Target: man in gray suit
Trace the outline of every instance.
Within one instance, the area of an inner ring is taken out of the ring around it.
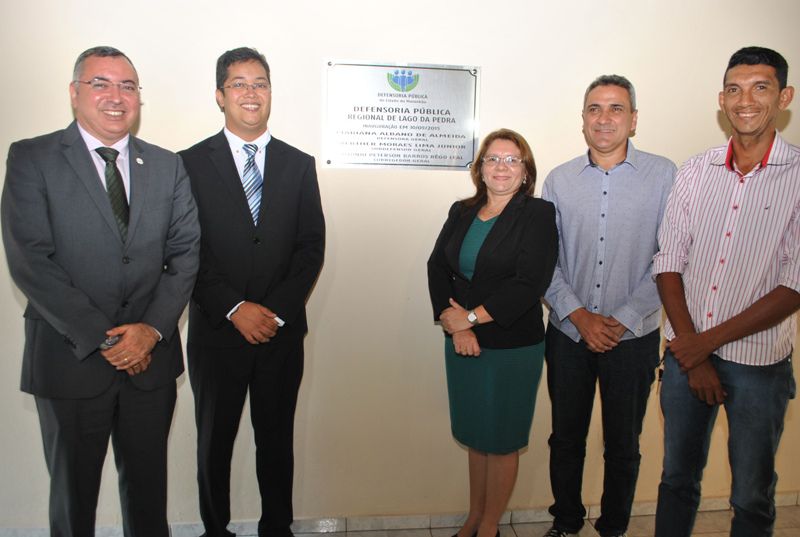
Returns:
[[[199,227],[189,181],[178,156],[129,135],[139,118],[140,102],[138,75],[128,57],[112,47],[95,47],[79,55],[69,89],[76,121],[61,131],[11,144],[2,199],[2,232],[11,275],[28,300],[25,316],[25,341],[21,389],[35,396],[51,483],[49,511],[52,536],[92,536],[103,462],[111,436],[119,479],[125,537],[168,537],[166,513],[166,445],[176,397],[175,378],[184,370],[177,321],[189,298],[198,267]]]

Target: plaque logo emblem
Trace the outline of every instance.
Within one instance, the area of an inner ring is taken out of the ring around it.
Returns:
[[[399,69],[392,72],[387,73],[387,80],[389,85],[395,90],[401,92],[408,92],[414,89],[417,85],[419,81],[419,74],[413,74],[411,69]]]

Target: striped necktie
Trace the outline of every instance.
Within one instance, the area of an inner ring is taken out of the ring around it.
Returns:
[[[255,155],[259,147],[254,144],[245,144],[243,147],[248,156],[243,173],[242,183],[253,220],[256,225],[258,224],[258,217],[261,200],[263,180],[255,161]]]
[[[123,181],[119,170],[116,165],[116,160],[119,152],[113,148],[105,147],[97,147],[96,151],[106,163],[105,168],[105,173],[106,189],[117,224],[123,241],[126,240],[129,218],[129,207]]]

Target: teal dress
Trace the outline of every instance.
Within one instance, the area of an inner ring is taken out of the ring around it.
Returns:
[[[544,357],[544,343],[509,349],[492,349],[482,348],[479,357],[456,355],[452,338],[445,337],[445,358],[452,433],[456,440],[465,446],[484,452],[498,454],[510,453],[527,446]],[[478,253],[482,244],[496,221],[497,217],[483,222],[477,216],[472,223],[462,243],[459,258],[460,271],[468,278],[472,278]]]

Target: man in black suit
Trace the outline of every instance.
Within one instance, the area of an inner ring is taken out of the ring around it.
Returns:
[[[205,537],[232,536],[226,527],[230,521],[230,466],[233,446],[248,389],[256,449],[256,470],[262,501],[262,515],[258,525],[258,536],[291,536],[294,414],[303,367],[303,340],[307,330],[305,302],[322,266],[324,247],[324,224],[314,158],[271,136],[267,128],[271,102],[270,70],[264,56],[249,47],[224,52],[216,64],[216,102],[225,116],[225,129],[181,153],[199,209],[202,233],[201,266],[190,307],[188,351],[190,379],[195,398],[198,439],[198,478],[201,516],[205,527]]]
[[[166,510],[167,439],[176,397],[175,379],[184,369],[177,323],[190,295],[198,267],[200,232],[189,180],[178,156],[129,135],[141,107],[138,76],[129,58],[113,47],[94,47],[78,56],[69,90],[76,121],[63,130],[11,145],[2,200],[3,238],[12,277],[27,299],[21,390],[35,395],[50,478],[50,535],[77,537],[94,535],[95,514],[103,463],[111,436],[118,473],[125,537],[169,537]]]

